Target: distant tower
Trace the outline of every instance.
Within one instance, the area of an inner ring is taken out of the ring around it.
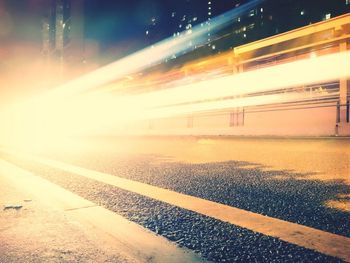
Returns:
[[[42,52],[45,57],[48,58],[50,54],[51,48],[51,42],[50,29],[51,25],[50,24],[49,17],[47,16],[45,16],[42,21]]]
[[[82,62],[84,53],[84,0],[50,0],[47,13],[42,23],[42,35],[43,41],[42,46],[43,54],[52,60],[58,60],[61,64],[62,68],[65,62],[73,63]]]

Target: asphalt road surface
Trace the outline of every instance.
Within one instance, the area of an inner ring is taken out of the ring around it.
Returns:
[[[126,179],[164,189],[246,211],[302,226],[343,237],[347,243],[350,238],[350,139],[317,139],[209,138],[90,138],[83,141],[45,152],[40,152],[38,156]],[[345,257],[325,250],[307,248],[282,238],[277,238],[268,233],[256,232],[254,228],[244,227],[220,220],[211,216],[168,203],[165,199],[154,199],[136,192],[126,190],[101,181],[86,177],[71,170],[63,169],[34,161],[24,155],[2,151],[0,157],[5,160],[34,173],[84,198],[102,206],[164,237],[180,246],[192,250],[206,260],[217,262],[340,262],[350,259],[350,252],[344,252]]]

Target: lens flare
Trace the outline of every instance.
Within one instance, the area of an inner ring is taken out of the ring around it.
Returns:
[[[2,137],[6,139],[7,144],[19,145],[25,148],[33,148],[37,149],[51,147],[58,144],[62,144],[64,139],[71,136],[91,135],[107,133],[120,132],[126,124],[146,119],[163,118],[199,113],[233,109],[233,108],[302,101],[310,98],[308,93],[290,92],[271,94],[272,91],[294,86],[325,82],[350,76],[350,51],[328,55],[251,71],[243,73],[164,90],[151,92],[145,94],[130,96],[117,96],[107,93],[94,93],[62,99],[61,97],[42,100],[24,104],[19,104],[8,110],[6,114],[2,114],[2,121],[7,124],[7,129],[2,129]],[[312,99],[320,99],[335,95],[326,92],[314,94]]]
[[[190,40],[199,43],[203,43],[207,31],[199,26],[192,29],[193,34],[188,34],[176,39],[167,39],[155,45],[88,74],[46,93],[26,101],[19,102],[0,113],[0,120],[4,125],[0,132],[0,138],[4,144],[36,149],[47,148],[66,143],[66,139],[73,136],[85,136],[108,133],[112,134],[130,131],[124,128],[130,124],[149,119],[166,118],[218,111],[229,111],[230,109],[291,102],[303,102],[310,98],[308,94],[287,90],[291,88],[334,81],[350,77],[350,52],[346,51],[328,55],[319,56],[250,71],[177,86],[170,88],[133,95],[128,94],[118,95],[106,92],[105,84],[134,72],[138,72],[155,63],[159,63],[171,54],[186,51],[188,47],[184,44]],[[212,28],[218,30],[235,17],[262,2],[257,0],[251,2],[212,20]],[[337,89],[334,93],[324,92],[313,94],[313,100],[331,98],[335,95],[340,96]]]

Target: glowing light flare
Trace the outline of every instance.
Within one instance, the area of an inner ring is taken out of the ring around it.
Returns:
[[[27,148],[39,149],[63,143],[66,137],[77,135],[88,135],[107,132],[111,133],[120,131],[124,124],[144,119],[161,118],[206,111],[221,110],[238,107],[243,107],[294,101],[298,101],[309,97],[309,93],[293,93],[266,95],[225,100],[218,99],[223,97],[241,95],[258,92],[270,91],[287,87],[311,84],[350,76],[350,52],[344,52],[325,56],[252,71],[236,75],[211,80],[161,91],[154,92],[142,95],[115,97],[107,93],[95,94],[87,94],[66,99],[60,97],[47,100],[36,100],[14,106],[1,118],[7,124],[7,128],[1,130],[2,136],[6,142],[15,144]],[[315,98],[326,98],[330,94],[316,94]],[[209,99],[217,101],[197,103],[192,102]],[[177,106],[173,104],[189,102],[188,105]]]
[[[137,100],[144,101],[144,105],[151,107],[155,107],[192,102],[225,97],[271,91],[282,88],[313,84],[334,80],[350,76],[350,51],[322,56],[288,63],[229,76],[209,80],[174,88],[154,92],[142,95]]]
[[[95,96],[82,96],[66,100],[59,99],[56,101],[51,100],[32,103],[20,104],[14,105],[5,112],[0,115],[1,121],[7,124],[7,127],[0,132],[2,143],[18,147],[31,149],[36,151],[42,149],[50,147],[56,148],[70,137],[80,135],[89,135],[103,131],[107,128],[116,127],[115,123],[121,125],[134,118],[143,110],[135,105],[130,105],[129,102],[122,99],[116,99],[106,94],[93,95]]]
[[[241,107],[271,103],[276,103],[296,100],[305,95],[296,94],[280,95],[271,95],[243,98],[231,100],[220,100],[213,102],[206,102],[181,106],[165,107],[177,104],[246,94],[258,92],[270,91],[281,88],[321,82],[336,79],[350,75],[350,67],[348,67],[350,56],[350,52],[346,52],[310,59],[293,62],[268,68],[260,69],[236,75],[193,84],[161,91],[154,92],[142,95],[120,97],[113,100],[107,96],[99,99],[93,98],[85,107],[79,106],[83,110],[78,115],[85,113],[91,122],[91,116],[98,118],[97,123],[101,123],[101,128],[104,121],[107,124],[117,123],[118,124],[141,119],[168,117],[183,114],[237,107]],[[86,114],[90,111],[86,110],[93,105],[91,114]],[[329,96],[326,94],[323,95],[319,94],[316,96]],[[163,108],[155,109],[162,106]]]
[[[80,97],[81,93],[103,85],[112,81],[142,70],[152,65],[162,62],[173,54],[182,54],[192,49],[185,44],[190,42],[198,46],[206,42],[207,30],[199,25],[192,28],[192,34],[187,35],[183,33],[175,39],[171,37],[152,46],[124,58],[65,84],[30,100],[22,101],[6,110],[1,119],[9,123],[9,127],[1,131],[1,137],[3,141],[21,145],[31,144],[37,147],[42,144],[57,142],[65,135],[91,131],[105,123],[111,122],[110,117],[112,110],[118,114],[118,121],[133,119],[141,114],[145,107],[143,99],[124,99],[118,98],[113,101],[109,98],[100,98],[92,100]],[[211,20],[211,31],[215,32],[243,13],[259,4],[263,0],[253,0],[245,4]],[[125,118],[121,118],[119,113],[126,113]]]
[[[101,97],[100,100],[85,100],[78,104],[71,104],[63,114],[64,118],[58,116],[55,118],[50,118],[46,119],[46,123],[54,122],[44,131],[50,134],[56,133],[61,136],[84,135],[95,134],[109,132],[117,132],[121,131],[121,127],[127,123],[146,119],[163,118],[195,113],[202,112],[208,112],[218,110],[226,110],[232,108],[273,104],[277,103],[302,101],[310,98],[308,93],[300,93],[295,92],[289,93],[267,95],[216,101],[154,109],[145,109],[134,105],[130,105],[128,101],[121,100],[117,101],[106,98],[106,100]],[[321,94],[316,94],[314,98],[327,98],[329,94]],[[79,106],[79,110],[77,110],[72,114],[68,114],[75,106]]]
[[[50,98],[57,99],[58,96],[69,96],[90,90],[93,88],[98,87],[125,76],[142,70],[158,63],[162,62],[173,55],[183,54],[193,49],[186,44],[191,42],[193,46],[199,46],[206,43],[207,28],[198,25],[191,28],[193,33],[189,34],[181,33],[179,37],[176,38],[170,37],[153,45],[112,63],[97,70],[67,83],[51,91],[44,94],[40,98],[46,100]],[[215,18],[211,19],[211,32],[215,32],[219,30],[247,11],[255,7],[264,0],[251,0],[245,4],[231,10]]]
[[[222,100],[192,104],[177,106],[167,107],[145,111],[143,115],[139,115],[138,119],[151,119],[171,117],[181,115],[185,115],[195,113],[216,111],[219,110],[225,110],[235,108],[239,108],[251,106],[256,106],[289,102],[296,102],[311,98],[308,93],[289,92],[291,93],[276,94],[256,96],[241,98]],[[312,98],[317,99],[325,98],[329,97],[329,94],[317,94]]]

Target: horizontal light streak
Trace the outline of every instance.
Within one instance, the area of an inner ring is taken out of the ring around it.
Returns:
[[[301,86],[350,76],[350,51],[336,54],[329,55],[256,70],[231,76],[160,91],[157,91],[142,95],[126,96],[121,97],[106,93],[88,94],[68,98],[64,100],[39,100],[32,104],[20,105],[9,110],[2,119],[7,127],[1,130],[2,138],[7,143],[13,143],[37,148],[48,147],[54,143],[60,143],[60,138],[75,135],[85,135],[105,133],[112,133],[121,129],[127,124],[147,119],[164,118],[195,113],[225,110],[232,108],[244,107],[298,101],[311,98],[309,92],[300,93],[294,92],[271,94],[273,90],[280,91],[282,87]],[[321,93],[312,93],[311,96],[315,99],[326,98],[335,94]],[[268,91],[270,95],[249,96],[245,95],[258,92],[261,94]],[[241,97],[239,98],[228,99],[222,100],[223,97]],[[187,103],[181,106],[175,104]],[[202,103],[192,103],[200,101]]]
[[[59,97],[65,97],[74,95],[85,92],[136,72],[139,72],[149,67],[163,62],[168,58],[175,54],[177,55],[186,53],[192,50],[192,47],[187,44],[191,42],[193,46],[199,46],[205,44],[207,41],[208,26],[204,21],[204,26],[198,25],[194,26],[191,30],[191,34],[187,34],[186,31],[181,32],[177,38],[170,37],[151,46],[123,58],[83,76],[67,83],[55,89],[40,96],[41,99],[56,99]],[[230,23],[236,18],[260,4],[263,0],[252,0],[242,5],[212,19],[209,21],[211,33],[215,33],[216,32]]]
[[[254,93],[269,92],[278,89],[320,83],[350,76],[350,51],[302,60],[247,72],[230,76],[209,80],[174,88],[149,93],[135,97],[131,97],[131,101],[136,99],[149,107],[155,107],[199,101]]]
[[[222,100],[184,105],[160,108],[146,111],[138,118],[141,119],[164,118],[169,117],[196,113],[223,110],[253,106],[257,106],[290,102],[301,102],[306,99],[309,99],[311,96],[306,93],[292,92],[290,93],[286,93],[257,96]],[[312,99],[320,99],[327,98],[331,95],[327,94],[315,94]]]

